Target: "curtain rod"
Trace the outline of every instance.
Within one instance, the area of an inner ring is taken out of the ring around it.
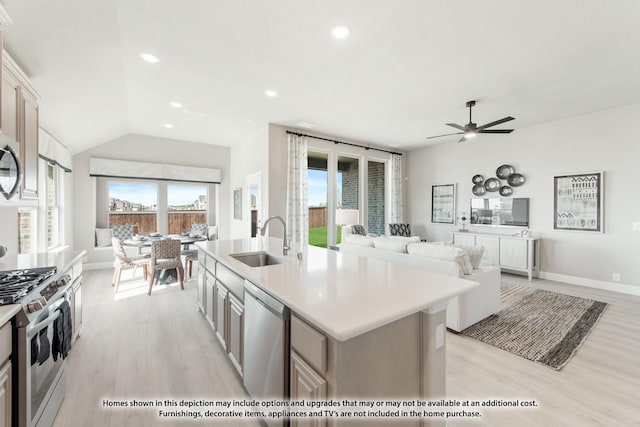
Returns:
[[[402,153],[387,150],[373,147],[368,147],[356,144],[341,141],[310,135],[297,132],[290,131],[286,131],[287,134],[291,134],[299,136],[303,136],[321,140],[332,142],[336,144],[341,144],[346,145],[363,148],[366,150],[374,150],[384,152],[391,154],[402,155]]]

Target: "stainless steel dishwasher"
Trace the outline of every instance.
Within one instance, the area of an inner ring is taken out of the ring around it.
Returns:
[[[290,316],[289,309],[279,301],[250,282],[244,281],[244,366],[243,372],[244,384],[251,397],[255,399],[289,399],[289,337],[288,333]],[[266,420],[268,425],[283,425],[282,420],[274,424],[270,420]]]

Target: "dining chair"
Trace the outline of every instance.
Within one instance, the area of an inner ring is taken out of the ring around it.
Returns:
[[[149,268],[151,272],[149,283],[148,295],[151,295],[153,284],[157,277],[158,270],[174,269],[175,268],[177,272],[177,276],[181,289],[184,290],[184,273],[181,258],[181,244],[180,240],[170,239],[164,239],[151,242],[151,252],[149,262]]]
[[[133,273],[135,277],[135,268],[138,266],[142,266],[144,280],[147,280],[148,272],[148,263],[150,254],[146,254],[134,257],[129,256],[126,252],[122,244],[122,240],[115,237],[111,239],[114,255],[114,273],[112,281],[112,286],[115,286],[115,291],[117,294],[119,287],[121,273],[123,269],[129,269],[133,268],[134,269]]]
[[[183,249],[182,254],[185,258],[184,263],[184,271],[186,276],[188,270],[188,277],[190,278],[192,277],[193,261],[197,262],[198,260],[198,250],[184,250]]]

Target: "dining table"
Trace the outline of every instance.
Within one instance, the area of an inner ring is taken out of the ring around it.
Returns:
[[[194,243],[200,241],[207,241],[206,237],[193,234],[176,234],[162,235],[157,233],[146,235],[141,235],[133,236],[132,238],[123,240],[123,246],[134,247],[138,249],[138,255],[142,255],[142,249],[151,247],[153,241],[157,241],[161,240],[170,239],[180,240],[183,252],[189,250],[189,246]],[[158,283],[163,284],[171,284],[177,282],[177,272],[175,268],[171,269],[162,269],[157,276]],[[184,271],[182,273],[184,276]]]

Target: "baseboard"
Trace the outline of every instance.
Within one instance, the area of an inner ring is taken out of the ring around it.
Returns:
[[[572,276],[548,272],[540,271],[538,277],[542,279],[550,280],[599,289],[632,295],[640,296],[640,286],[636,286],[590,279],[582,277]]]
[[[84,263],[83,265],[83,269],[86,270],[94,270],[112,268],[113,266],[113,261],[107,261],[105,262]]]

